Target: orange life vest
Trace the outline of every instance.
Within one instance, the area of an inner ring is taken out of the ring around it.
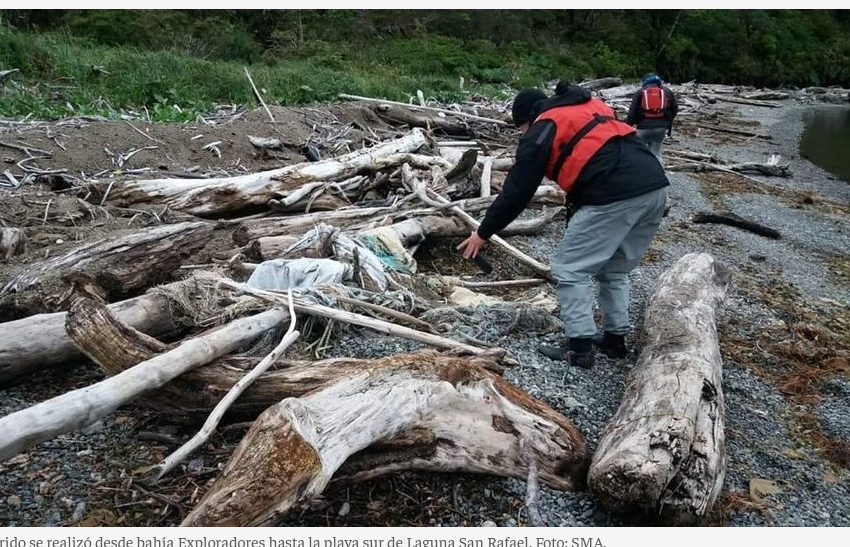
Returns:
[[[628,135],[636,132],[635,128],[616,120],[613,110],[605,103],[592,97],[589,101],[583,103],[556,107],[543,112],[535,121],[550,119],[556,124],[556,132],[546,171],[546,176],[557,183],[565,192],[569,192],[584,167],[590,159],[606,142],[615,137]]]

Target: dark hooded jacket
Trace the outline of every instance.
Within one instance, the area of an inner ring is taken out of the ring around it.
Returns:
[[[634,197],[670,185],[658,160],[634,134],[624,137],[616,137],[607,142],[588,162],[581,171],[568,198],[573,207],[580,207],[584,205],[602,205]],[[511,223],[526,207],[544,178],[556,131],[555,121],[546,119],[532,123],[528,130],[519,141],[515,164],[510,170],[500,193],[489,208],[477,232],[480,237],[487,239]],[[538,103],[533,119],[546,110],[588,102],[591,97],[590,92],[577,86],[559,86],[556,95]]]
[[[664,117],[660,118],[644,118],[643,111],[640,106],[643,92],[643,87],[634,94],[626,121],[627,124],[635,126],[639,129],[653,129],[664,128],[670,130],[674,119],[678,111],[678,105],[674,94],[668,87],[661,85],[667,95],[669,101]],[[657,86],[660,84],[649,84],[652,86]]]

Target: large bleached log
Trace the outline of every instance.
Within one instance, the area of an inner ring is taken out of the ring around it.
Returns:
[[[344,464],[361,478],[404,469],[480,473],[525,478],[528,470],[520,452],[520,440],[524,440],[536,463],[540,481],[553,488],[570,489],[582,486],[586,462],[584,439],[567,418],[480,366],[477,361],[425,352],[393,356],[370,362],[366,368],[352,371],[335,382],[302,397],[286,399],[265,411],[249,430],[220,477],[181,525],[187,526],[274,524],[292,508],[318,496]],[[369,447],[405,438],[406,450],[384,452],[382,457],[369,456]]]
[[[14,321],[0,323],[0,388],[17,378],[50,368],[71,360],[84,357],[65,332],[66,312],[49,314],[41,314]],[[110,305],[109,309],[123,322],[149,335],[157,336],[174,331],[178,328],[173,322],[168,299],[161,294],[148,294]]]
[[[414,151],[426,144],[426,135],[419,129],[414,129],[411,133],[401,138],[381,144],[372,148],[360,150],[335,158],[316,162],[306,162],[274,170],[233,177],[209,179],[154,179],[122,182],[114,187],[108,197],[110,202],[125,205],[147,202],[155,202],[188,213],[204,217],[213,217],[237,211],[253,206],[263,206],[279,193],[292,191],[303,185],[319,181],[337,181],[349,178],[370,168],[376,158]]]
[[[782,106],[781,104],[765,101],[745,99],[738,97],[714,94],[709,97],[721,101],[746,105],[773,108],[778,108]]]
[[[318,224],[325,223],[340,228],[354,224],[364,222],[371,218],[378,218],[393,213],[394,209],[390,207],[350,207],[333,211],[324,211],[288,217],[265,218],[246,221],[234,230],[233,237],[235,243],[243,246],[256,239],[263,237],[289,235],[301,235]]]
[[[91,424],[119,407],[147,392],[158,388],[184,373],[233,351],[267,331],[280,325],[288,318],[288,312],[282,309],[273,309],[256,315],[239,319],[203,335],[186,341],[171,351],[158,355],[123,372],[91,386],[75,390],[4,417],[0,421],[0,462],[5,460],[34,444]]]
[[[390,226],[398,235],[403,245],[407,247],[422,242],[425,238],[444,237],[458,237],[468,235],[470,231],[468,225],[456,217],[431,215],[429,216],[419,216],[395,223]],[[246,249],[246,253],[250,258],[258,260],[267,260],[284,257],[285,251],[300,239],[300,236],[273,236],[259,238],[249,243]],[[516,220],[498,233],[502,236],[523,235],[530,235],[538,233],[547,227],[563,208],[557,207],[550,209],[545,209],[542,214],[530,219]],[[286,255],[289,259],[295,257]],[[307,254],[306,256],[317,257]]]
[[[371,221],[381,221],[390,217],[414,217],[435,215],[448,210],[452,207],[457,207],[468,213],[477,212],[488,208],[497,196],[493,195],[483,198],[479,197],[460,200],[434,207],[429,207],[413,210],[399,210],[394,207],[349,207],[332,211],[323,211],[286,217],[276,217],[247,220],[238,226],[233,233],[234,242],[242,247],[255,240],[265,237],[292,236],[298,237],[315,226],[322,223],[330,224],[337,228],[346,228],[363,225]],[[562,206],[564,202],[564,194],[557,186],[541,185],[536,191],[529,206],[544,206],[549,205]],[[276,245],[282,245],[286,240],[280,240]]]
[[[588,482],[590,489],[607,508],[622,512],[643,511],[675,524],[690,524],[706,516],[721,489],[726,470],[722,365],[715,322],[716,310],[725,297],[730,273],[709,254],[687,254],[660,277],[658,286],[649,301],[645,316],[646,343],[628,380],[621,405],[602,433],[589,473]]]
[[[377,104],[374,109],[377,115],[386,121],[395,124],[406,124],[411,127],[428,128],[450,135],[472,135],[473,131],[466,125],[456,120],[449,119],[435,115],[426,115],[421,113],[417,113],[409,109],[391,104]]]
[[[61,279],[75,273],[87,273],[114,298],[128,296],[167,279],[182,264],[183,260],[206,245],[213,228],[209,222],[186,222],[178,224],[160,226],[143,231],[92,242],[76,248],[64,254],[35,263],[25,268],[0,289],[0,296],[18,293],[12,302],[9,296],[1,307],[33,313],[56,311],[64,295],[65,282]]]
[[[586,81],[579,84],[579,86],[591,91],[595,91],[617,87],[622,85],[622,79],[614,77],[606,77],[602,78]]]
[[[415,111],[438,112],[446,114],[498,125],[508,125],[508,123],[502,120],[487,118],[463,112],[433,107],[413,105],[399,102],[347,94],[338,94],[339,98],[349,100],[386,104],[407,108]]]

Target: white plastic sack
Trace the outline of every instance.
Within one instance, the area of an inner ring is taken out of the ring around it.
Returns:
[[[302,289],[310,288],[318,284],[339,284],[351,275],[351,269],[348,265],[329,259],[300,258],[291,260],[283,259],[276,259],[263,262],[252,273],[247,283],[252,288],[271,290]]]

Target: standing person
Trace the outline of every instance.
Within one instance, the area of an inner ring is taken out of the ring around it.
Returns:
[[[643,140],[662,165],[661,146],[665,136],[671,136],[673,122],[678,110],[677,102],[673,93],[668,87],[664,86],[660,77],[650,72],[643,77],[641,89],[636,92],[632,100],[626,122],[630,125],[637,126],[637,136]]]
[[[625,336],[629,329],[629,272],[637,266],[659,226],[664,208],[668,181],[660,164],[636,136],[633,128],[616,120],[611,108],[584,89],[561,81],[550,99],[537,89],[523,89],[514,100],[512,111],[513,121],[522,133],[516,154],[516,160],[507,177],[501,192],[490,206],[479,228],[457,247],[467,259],[475,257],[488,238],[512,222],[527,206],[544,176],[555,181],[567,194],[568,209],[573,211],[562,240],[550,259],[568,343],[552,347],[542,346],[539,351],[554,360],[564,360],[579,367],[590,368],[596,363],[592,348],[593,342],[609,357],[620,358],[626,355]],[[593,314],[592,275],[598,279],[603,334],[598,336]]]

